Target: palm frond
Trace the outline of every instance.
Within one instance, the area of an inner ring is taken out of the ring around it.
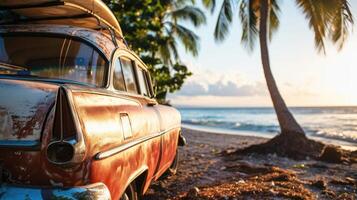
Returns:
[[[191,22],[193,25],[197,27],[206,23],[206,17],[202,10],[196,7],[187,5],[181,8],[179,8],[168,13],[167,12],[167,17],[171,17],[173,20],[178,21],[183,20]]]
[[[347,0],[341,0],[335,12],[335,15],[332,17],[330,31],[330,39],[331,39],[333,43],[337,44],[337,45],[340,51],[341,50],[349,34],[349,30],[351,29],[354,22],[352,14],[350,8],[350,6]]]
[[[179,24],[177,24],[169,23],[171,27],[171,31],[170,35],[174,35],[175,36],[181,41],[187,52],[190,52],[193,56],[197,56],[198,54],[199,40],[199,36],[192,31],[185,27]]]
[[[240,5],[239,15],[242,27],[242,32],[241,41],[244,45],[244,46],[250,50],[253,50],[255,43],[256,40],[259,34],[258,25],[258,9],[254,1],[247,0],[243,0]]]
[[[327,34],[328,19],[330,18],[330,12],[325,12],[329,10],[330,9],[324,9],[329,7],[331,7],[326,5],[326,2],[333,2],[331,1],[317,0],[311,1],[313,0],[296,0],[298,7],[300,7],[305,16],[305,17],[309,22],[309,27],[314,30],[315,40],[315,46],[319,52],[324,52],[325,54],[325,38]]]
[[[333,43],[336,43],[340,50],[345,42],[349,32],[349,30],[352,26],[353,22],[353,19],[348,0],[328,0],[330,1],[322,0],[296,0],[298,6],[302,9],[305,16],[309,21],[309,25],[313,30],[315,34],[315,44],[318,51],[323,51],[325,54],[325,43],[324,45],[326,39],[331,39]]]
[[[172,59],[170,48],[168,44],[167,46],[168,41],[167,37],[166,39],[164,39],[159,43],[161,43],[158,47],[158,54],[165,65],[169,64],[171,61],[171,57]]]
[[[278,29],[280,24],[279,16],[280,10],[279,4],[278,4],[277,0],[271,0],[271,7],[269,17],[269,38],[271,41],[274,34]]]
[[[202,0],[203,5],[207,8],[210,9],[211,13],[213,13],[215,9],[216,5],[216,0]]]
[[[169,0],[171,4],[175,6],[175,7],[179,7],[184,6],[190,4],[194,4],[197,2],[194,0]]]
[[[169,40],[168,45],[170,49],[171,53],[172,52],[173,57],[177,63],[178,59],[179,61],[179,55],[177,47],[177,44],[175,40]]]
[[[233,8],[235,0],[223,0],[223,2],[220,10],[219,15],[217,20],[215,29],[214,34],[216,41],[223,41],[226,37],[229,31],[230,24],[232,23],[233,17]]]
[[[171,65],[179,60],[179,55],[177,47],[177,43],[173,37],[168,36],[165,40],[162,41],[162,45],[159,46],[159,55],[165,65]]]

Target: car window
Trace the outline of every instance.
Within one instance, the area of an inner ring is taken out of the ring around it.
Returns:
[[[133,66],[133,62],[130,60],[126,58],[120,58],[120,60],[124,76],[124,77],[126,88],[128,92],[138,94],[138,91],[135,78],[134,70]]]
[[[124,77],[122,69],[122,66],[119,59],[116,59],[114,65],[114,73],[113,82],[115,90],[126,91]]]
[[[145,96],[149,96],[149,93],[147,81],[145,74],[145,72],[142,68],[138,67],[137,66],[138,80],[140,87],[141,94]]]
[[[147,82],[149,94],[150,94],[150,97],[153,97],[154,96],[154,92],[152,80],[150,75],[148,71],[146,72],[145,73],[145,77]]]
[[[30,75],[52,79],[66,80],[83,83],[100,87],[106,85],[107,63],[104,57],[94,48],[86,43],[79,40],[66,38],[61,36],[20,35],[4,34],[0,34],[0,74],[15,75]]]
[[[149,90],[150,97],[153,97],[155,95],[154,92],[152,80],[149,72],[146,72],[145,75],[147,82]]]

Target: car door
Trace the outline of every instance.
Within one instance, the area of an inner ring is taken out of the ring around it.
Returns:
[[[154,176],[156,174],[158,167],[158,163],[160,163],[161,153],[160,123],[157,112],[153,106],[157,101],[150,101],[151,92],[147,85],[143,84],[143,77],[138,75],[138,65],[139,59],[128,51],[120,51],[116,56],[115,64],[113,74],[113,89],[118,93],[126,97],[127,98],[140,103],[140,106],[133,109],[122,109],[120,113],[122,126],[123,126],[124,140],[133,141],[146,141],[141,144],[142,148],[141,149],[143,156],[141,158],[137,157],[137,159],[147,159],[145,162],[148,168],[148,177]]]
[[[161,153],[159,165],[157,171],[157,175],[160,176],[171,164],[176,154],[178,132],[172,128],[171,123],[166,123],[175,117],[167,114],[167,113],[171,113],[172,108],[167,106],[160,105],[156,103],[156,100],[149,98],[153,96],[153,92],[149,73],[141,63],[137,61],[136,73],[137,71],[138,82],[140,89],[141,94],[146,97],[147,104],[155,110],[160,123],[161,143]]]

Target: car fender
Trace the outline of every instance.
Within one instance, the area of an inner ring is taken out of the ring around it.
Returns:
[[[127,187],[134,181],[139,177],[144,174],[148,172],[148,166],[142,166],[142,167],[138,169],[134,172],[132,173],[128,179],[127,183],[125,185],[123,193]],[[140,192],[140,194],[143,194],[146,189],[145,189],[147,185],[150,185],[151,180],[148,181],[147,179],[147,175],[145,175],[145,179],[143,184],[142,182],[142,188],[137,188]]]

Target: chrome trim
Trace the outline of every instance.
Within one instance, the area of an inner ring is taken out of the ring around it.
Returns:
[[[46,148],[46,153],[47,161],[51,163],[51,164],[60,165],[68,165],[74,162],[75,162],[74,159],[76,151],[75,147],[74,145],[78,142],[74,140],[67,141],[63,141],[63,140],[61,141],[54,141],[49,143]],[[50,158],[49,160],[48,151],[49,147],[53,145],[60,144],[58,143],[62,143],[70,145],[73,149],[73,154],[71,160],[64,162],[60,162],[52,161]]]
[[[24,141],[18,140],[14,141],[16,140],[0,140],[0,146],[3,147],[3,146],[8,147],[37,147],[41,144],[40,143],[39,141],[32,141],[28,140]]]
[[[102,183],[97,183],[89,185],[75,187],[65,188],[52,188],[30,187],[25,187],[16,185],[12,185],[4,184],[0,185],[0,200],[26,199],[34,199],[38,200],[47,199],[80,199],[80,197],[85,197],[85,199],[97,199],[110,200],[111,198],[110,192],[106,185]]]
[[[147,141],[152,139],[163,135],[168,132],[172,131],[172,130],[180,128],[180,126],[177,126],[170,128],[160,132],[152,134],[146,136],[132,141],[122,145],[103,152],[100,152],[95,155],[95,159],[98,160],[104,159],[119,153],[128,149],[132,147]]]

